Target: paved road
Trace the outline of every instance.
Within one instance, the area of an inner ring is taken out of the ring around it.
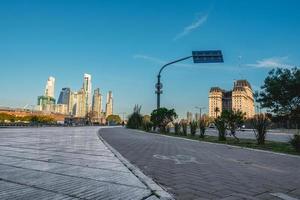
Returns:
[[[96,131],[100,128],[86,127],[79,128],[44,128],[0,129],[0,199],[88,199],[126,199],[130,200],[135,199],[140,200],[149,197],[156,199],[148,188],[120,162],[98,137]]]
[[[268,130],[266,137],[266,140],[273,141],[283,142],[287,142],[293,137],[293,133],[290,132],[292,132],[296,133],[296,131],[294,130],[287,132],[289,133],[278,130]],[[247,129],[242,131],[237,131],[237,137],[241,138],[250,139],[255,139],[255,135],[252,129]],[[218,136],[218,133],[216,129],[212,128],[207,128],[205,134],[208,135],[214,136]],[[199,134],[199,130],[198,129],[196,134]],[[174,132],[174,129],[172,129],[170,130]],[[230,137],[230,135],[227,136]]]
[[[139,167],[145,174],[150,176],[160,184],[167,188],[169,192],[174,194],[177,199],[277,199],[300,198],[300,157],[261,152],[215,144],[191,141],[182,139],[168,137],[155,134],[143,133],[138,131],[121,128],[116,128],[112,129],[106,129],[100,132],[101,136],[111,145],[133,164]]]

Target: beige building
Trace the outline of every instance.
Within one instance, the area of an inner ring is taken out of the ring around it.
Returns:
[[[209,117],[213,117],[214,118],[221,115],[221,112],[225,110],[231,110],[238,111],[238,110],[244,113],[245,113],[247,118],[252,118],[255,113],[253,93],[250,83],[246,80],[236,80],[238,81],[234,82],[234,86],[232,91],[225,91],[218,87],[213,87],[210,89],[209,96]]]
[[[98,119],[100,119],[102,110],[102,96],[100,92],[99,88],[98,88],[94,90],[94,92],[92,104],[92,110],[95,114],[97,116],[94,116]]]
[[[85,117],[87,113],[86,101],[86,97],[85,90],[82,88],[80,91],[76,92],[72,92],[70,93],[69,106],[68,111],[69,115],[71,115],[75,117]]]
[[[66,104],[56,104],[55,107],[55,112],[60,114],[67,115],[68,113],[68,105]]]
[[[109,117],[108,116],[113,114],[113,96],[111,91],[109,91],[107,95],[106,108],[106,109],[105,117]]]

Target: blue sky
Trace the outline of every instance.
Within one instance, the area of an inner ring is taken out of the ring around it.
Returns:
[[[46,80],[50,75],[56,77],[56,99],[62,87],[70,87],[76,91],[82,86],[84,73],[91,73],[93,87],[99,87],[105,97],[108,89],[114,92],[115,113],[130,112],[135,104],[141,104],[143,113],[149,113],[157,105],[154,90],[157,72],[162,64],[171,60],[190,55],[192,50],[222,49],[224,56],[224,64],[193,64],[191,60],[166,68],[162,75],[163,89],[162,106],[173,108],[183,117],[187,111],[196,112],[195,106],[208,106],[208,91],[211,86],[219,86],[225,89],[231,89],[235,79],[247,79],[256,91],[261,85],[270,68],[279,66],[288,67],[300,64],[300,0],[277,0],[269,1],[253,0],[236,1],[232,0],[204,1],[194,0],[178,1],[174,0],[128,1],[80,1],[76,0],[28,1],[0,0],[0,67],[1,71],[0,88],[0,106],[22,107],[27,104],[35,104],[38,95],[43,94]]]

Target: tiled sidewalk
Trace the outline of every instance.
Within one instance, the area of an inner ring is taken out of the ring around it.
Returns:
[[[107,147],[97,136],[98,127],[78,127],[76,128],[46,128],[0,129],[0,199],[131,199],[158,199],[146,185],[141,182]]]

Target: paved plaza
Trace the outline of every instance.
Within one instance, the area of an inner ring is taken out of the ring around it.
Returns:
[[[17,129],[13,128],[0,129],[0,199],[70,199],[126,199],[131,200],[135,199],[140,200],[149,199],[153,200],[158,199],[148,187],[124,165],[98,137],[97,132],[100,127],[83,127],[81,128],[21,128]]]
[[[300,199],[300,156],[293,156],[260,151],[251,150],[223,145],[188,140],[179,138],[169,137],[157,134],[145,133],[141,131],[121,128],[115,128],[113,129],[104,129],[99,133],[105,140],[133,164],[137,166],[147,175],[163,186],[178,199],[224,199],[228,200],[241,199],[278,199],[291,200]]]

